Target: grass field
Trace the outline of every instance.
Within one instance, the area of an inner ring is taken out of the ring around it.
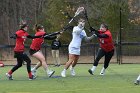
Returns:
[[[28,79],[26,70],[25,65],[14,73],[13,76],[14,80],[12,81],[7,80],[6,76],[5,78],[5,73],[12,67],[10,66],[6,66],[2,68],[0,68],[0,93],[140,93],[140,85],[137,86],[133,84],[134,81],[140,72],[140,64],[124,64],[120,65],[116,64],[111,64],[109,68],[107,70],[105,76],[100,76],[99,73],[101,69],[102,64],[99,64],[96,71],[94,75],[88,75],[90,74],[86,71],[93,65],[89,64],[78,64],[75,69],[76,73],[76,75],[75,77],[71,77],[69,69],[67,72],[67,76],[66,78],[62,78],[60,75],[60,73],[62,70],[64,66],[57,67],[49,66],[52,69],[56,71],[56,72],[52,78],[47,78],[43,69],[41,67],[38,71],[38,76],[36,80],[30,81]]]

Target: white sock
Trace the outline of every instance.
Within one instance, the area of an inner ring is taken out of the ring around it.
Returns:
[[[93,66],[91,69],[93,73],[94,72],[97,66]]]
[[[71,64],[69,67],[69,69],[72,69],[73,68]]]
[[[105,68],[103,67],[100,73],[104,73],[105,72]]]
[[[140,74],[137,78],[138,81],[140,81]]]
[[[66,72],[66,69],[62,70]]]
[[[47,67],[46,66],[45,70],[48,74],[51,70]]]
[[[71,66],[70,70],[74,70],[74,67]]]
[[[35,66],[33,69],[32,67],[32,71],[36,71],[36,70]]]

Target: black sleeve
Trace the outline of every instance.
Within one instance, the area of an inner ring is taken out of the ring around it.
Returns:
[[[97,32],[99,30],[97,30],[92,27],[90,27],[90,32]]]
[[[54,36],[58,34],[60,34],[60,32],[55,32],[50,34],[46,34],[45,33],[44,38],[51,36]]]
[[[17,38],[17,34],[13,34],[13,35],[9,37],[15,39]]]
[[[36,36],[28,35],[27,38],[34,39],[35,38],[39,38],[44,37],[42,35],[38,36]]]
[[[51,40],[56,39],[58,37],[56,36],[46,36],[48,37],[44,37],[44,39]]]
[[[110,37],[106,34],[99,34],[98,30],[97,32],[96,30],[95,33],[97,36],[97,37],[102,38],[107,38]]]

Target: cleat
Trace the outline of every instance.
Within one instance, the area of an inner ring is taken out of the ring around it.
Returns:
[[[52,66],[55,67],[57,67],[57,65]]]
[[[46,74],[48,74],[48,77],[50,77],[56,72],[54,71],[50,71]]]
[[[32,75],[35,77],[37,77],[37,70],[35,70],[31,69]]]
[[[58,64],[57,67],[61,66],[62,65]]]
[[[59,67],[61,65],[59,64],[55,65],[52,67]]]
[[[139,85],[140,83],[139,79],[138,81],[137,79],[134,83],[135,85]]]
[[[11,75],[7,73],[6,72],[6,76],[9,80],[13,80],[12,75]]]
[[[91,69],[89,69],[88,71],[92,76],[93,74],[93,73]]]
[[[100,73],[100,75],[104,75],[104,73]]]
[[[36,76],[32,75],[32,77],[29,77],[29,80],[33,80],[36,79]]]
[[[104,75],[105,73],[105,69],[103,67],[100,73],[100,75]]]
[[[66,75],[65,71],[62,71],[61,74],[62,77],[66,77]]]

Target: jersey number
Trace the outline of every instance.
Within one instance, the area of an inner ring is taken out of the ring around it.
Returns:
[[[104,39],[100,39],[100,42],[104,44]]]

